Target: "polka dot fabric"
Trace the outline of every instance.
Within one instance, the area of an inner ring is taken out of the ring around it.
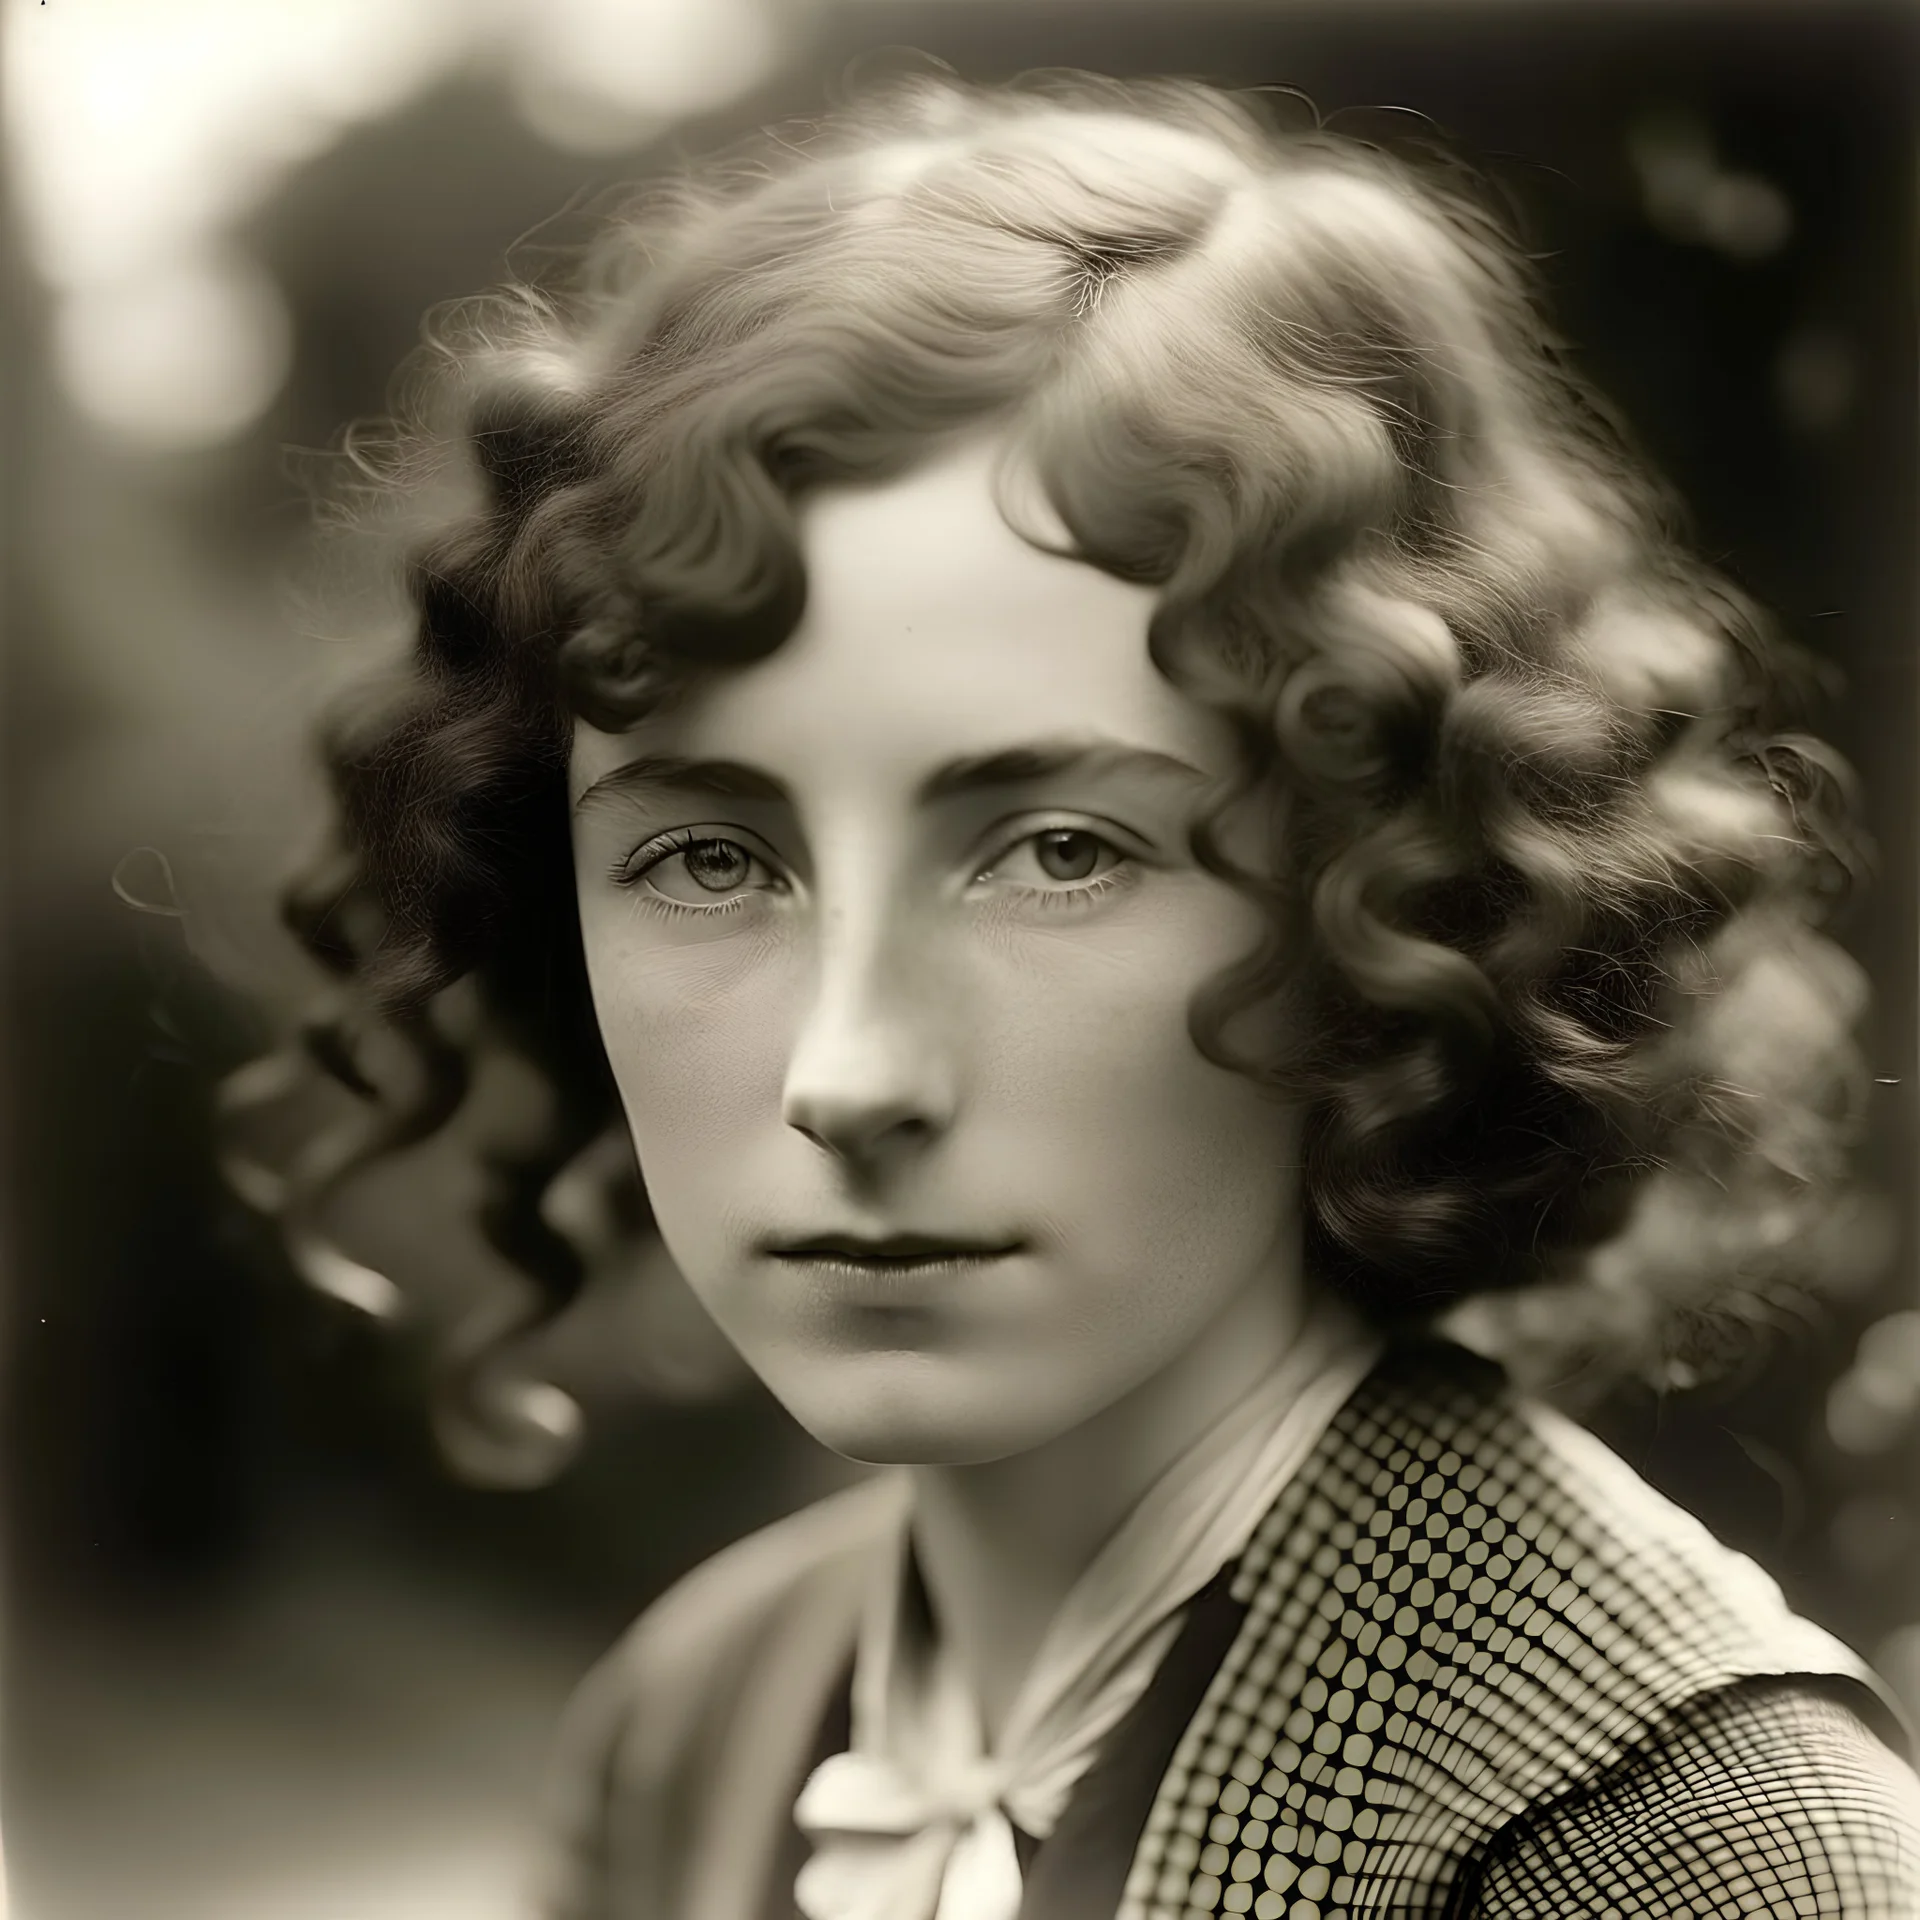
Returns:
[[[1809,1914],[1871,1920],[1920,1915],[1892,1773],[1867,1795],[1844,1767],[1809,1770],[1801,1747],[1793,1794],[1832,1795],[1810,1818],[1857,1844],[1846,1895],[1801,1863],[1818,1847],[1747,1843],[1774,1808],[1700,1795],[1702,1849],[1753,1855],[1712,1865],[1728,1894],[1716,1904],[1672,1905],[1670,1883],[1606,1876],[1623,1840],[1647,1852],[1642,1825],[1663,1792],[1684,1794],[1715,1758],[1727,1783],[1750,1777],[1736,1742],[1760,1731],[1736,1714],[1717,1720],[1711,1696],[1762,1675],[1827,1674],[1863,1714],[1882,1716],[1865,1669],[1845,1648],[1788,1612],[1771,1582],[1588,1441],[1579,1444],[1510,1396],[1499,1371],[1455,1346],[1422,1343],[1392,1351],[1349,1401],[1249,1545],[1233,1586],[1246,1618],[1166,1771],[1134,1855],[1119,1920],[1184,1920],[1242,1912],[1263,1920],[1469,1920],[1475,1915]],[[1866,1749],[1882,1750],[1851,1710],[1835,1707]],[[1636,1768],[1653,1798],[1633,1802]]]

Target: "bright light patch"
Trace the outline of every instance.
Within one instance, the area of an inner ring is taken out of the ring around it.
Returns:
[[[291,341],[286,308],[271,277],[241,256],[208,252],[177,259],[125,283],[92,284],[70,293],[55,315],[55,351],[63,380],[76,405],[108,429],[149,445],[217,445],[250,425],[274,398],[288,372]]]
[[[750,88],[769,71],[782,44],[769,0],[548,0],[546,5],[518,16],[509,32],[518,44],[506,67],[517,107],[532,129],[554,144],[575,151],[611,150],[635,142],[661,121],[714,108]]]
[[[28,243],[42,272],[56,286],[119,278],[144,261],[161,259],[234,222],[270,194],[287,169],[325,150],[350,121],[390,109],[467,51],[474,27],[457,0],[307,0],[267,7],[254,0],[191,0],[157,7],[148,0],[83,0],[44,8],[15,3],[7,15],[4,77],[8,143]]]
[[[205,446],[231,439],[258,418],[287,377],[290,342],[285,305],[269,277],[223,238],[295,168],[327,149],[349,122],[393,108],[469,49],[474,25],[457,0],[311,0],[270,8],[251,0],[194,0],[159,8],[144,0],[80,0],[45,8],[15,0],[6,16],[4,87],[12,181],[27,249],[55,298],[50,319],[56,365],[73,402],[94,421],[140,444]]]

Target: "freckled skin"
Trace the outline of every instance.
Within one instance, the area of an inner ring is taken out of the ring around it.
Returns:
[[[1200,1057],[1186,1028],[1194,991],[1256,941],[1256,909],[1192,862],[1185,836],[1207,782],[1095,765],[1013,788],[920,804],[915,789],[943,763],[1037,740],[1095,736],[1175,757],[1211,780],[1230,765],[1224,727],[1161,677],[1145,651],[1152,592],[1028,545],[1003,522],[989,488],[992,443],[971,442],[884,486],[826,491],[801,509],[810,598],[803,624],[770,658],[719,678],[682,709],[617,737],[579,728],[572,772],[576,796],[626,761],[662,754],[745,763],[783,782],[792,804],[711,794],[632,793],[581,808],[574,829],[583,927],[595,1006],[666,1246],[727,1336],[805,1428],[853,1459],[939,1464],[1004,1460],[1066,1434],[1181,1363],[1199,1377],[1261,1365],[1297,1303],[1296,1121],[1274,1097]],[[943,1232],[1025,1243],[1017,1257],[886,1295],[760,1255],[759,1237],[845,1230]],[[637,872],[673,829],[709,844]]]

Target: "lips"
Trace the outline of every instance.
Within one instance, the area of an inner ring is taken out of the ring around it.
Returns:
[[[906,1265],[939,1260],[991,1258],[1017,1251],[1020,1243],[941,1234],[899,1233],[877,1236],[832,1232],[766,1244],[765,1250],[774,1257],[797,1260],[828,1259],[863,1262],[875,1265]]]

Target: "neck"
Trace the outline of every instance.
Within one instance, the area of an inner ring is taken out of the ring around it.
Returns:
[[[1001,1460],[961,1466],[913,1468],[914,1550],[941,1638],[972,1684],[990,1750],[995,1743],[1049,1626],[1075,1582],[1149,1488],[1222,1413],[1276,1366],[1297,1337],[1306,1305],[1283,1276],[1263,1268],[1194,1342],[1166,1367],[1082,1424],[1040,1447]]]

